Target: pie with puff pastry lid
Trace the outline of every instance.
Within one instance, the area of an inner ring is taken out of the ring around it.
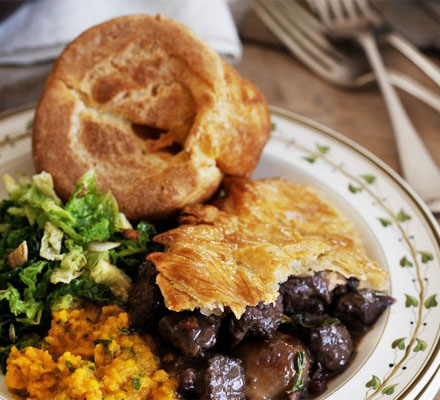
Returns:
[[[350,276],[360,280],[360,286],[378,290],[386,290],[389,284],[387,271],[368,257],[358,234],[347,219],[317,194],[312,188],[282,179],[265,179],[254,181],[244,178],[227,178],[224,185],[227,195],[210,205],[195,204],[185,208],[180,217],[180,226],[156,236],[154,240],[165,246],[165,252],[149,254],[148,258],[154,263],[158,272],[157,281],[169,309],[176,311],[199,309],[205,314],[220,313],[229,308],[239,319],[247,306],[255,306],[261,301],[272,304],[279,295],[279,285],[292,276],[309,276],[320,271],[326,271],[330,286],[345,283]]]

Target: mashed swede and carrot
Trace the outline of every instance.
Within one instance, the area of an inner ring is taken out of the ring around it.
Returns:
[[[57,311],[53,313],[52,325],[41,349],[32,347],[28,347],[20,351],[14,347],[11,352],[7,362],[6,385],[18,396],[33,400],[75,400],[79,399],[98,400],[175,399],[175,382],[164,370],[160,369],[160,360],[154,353],[154,344],[151,338],[130,333],[128,326],[128,315],[118,306],[105,306],[101,308],[94,305],[89,305],[84,308]]]

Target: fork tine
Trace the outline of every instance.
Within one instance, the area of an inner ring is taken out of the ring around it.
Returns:
[[[299,17],[300,18],[295,18],[299,21],[303,21],[305,25],[308,24],[316,31],[323,31],[321,22],[309,12],[302,6],[298,4],[296,0],[284,1],[286,0],[278,0],[284,7],[286,11],[290,13]]]
[[[308,38],[304,40],[304,34],[298,30],[296,26],[292,25],[287,30],[284,22],[282,25],[279,19],[281,13],[273,13],[273,1],[268,2],[264,0],[255,0],[252,4],[252,8],[269,29],[281,40],[286,47],[312,70],[319,75],[323,76],[332,81],[337,82],[344,66],[340,66],[337,61],[324,52],[323,50],[317,47],[315,43]]]
[[[355,4],[356,3],[352,0],[342,0],[344,4],[345,8],[346,11],[349,17],[354,18],[357,16],[357,12]]]
[[[266,11],[278,25],[296,41],[295,47],[301,47],[303,51],[307,51],[307,54],[327,65],[327,67],[340,61],[342,57],[339,53],[335,58],[332,52],[327,51],[321,47],[314,41],[293,21],[288,18],[282,5],[283,1],[273,0],[269,2],[262,0],[257,1]]]
[[[294,25],[306,35],[320,47],[325,51],[329,52],[336,58],[343,60],[346,58],[329,42],[323,32],[323,27],[321,23],[300,5],[297,4],[295,0],[290,1],[280,0],[272,0],[271,3],[277,2],[280,8],[282,8],[286,16],[291,22]]]
[[[313,10],[317,13],[324,24],[325,25],[329,25],[331,21],[330,11],[328,7],[327,8],[326,0],[308,0],[308,3]]]
[[[333,14],[336,21],[343,21],[344,19],[343,6],[340,0],[327,0],[327,3],[330,9]]]
[[[365,16],[369,18],[370,21],[375,24],[379,24],[381,22],[380,18],[376,12],[373,9],[369,3],[368,0],[350,0],[353,2],[357,5],[360,10]]]
[[[318,11],[316,5],[316,0],[306,0],[307,3],[309,7],[314,13],[318,13]]]

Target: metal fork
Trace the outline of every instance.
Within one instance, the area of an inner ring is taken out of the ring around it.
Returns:
[[[328,39],[324,33],[325,29],[322,23],[294,0],[254,0],[251,7],[265,25],[295,56],[319,76],[337,85],[349,88],[361,88],[369,85],[377,80],[366,60],[358,54],[349,57],[334,46]],[[407,75],[390,69],[389,73],[392,84],[424,102],[438,112],[440,112],[440,97]]]
[[[327,28],[329,34],[337,37],[354,39],[363,47],[370,61],[389,112],[396,139],[403,176],[425,201],[433,212],[440,212],[440,173],[434,161],[427,150],[407,115],[391,83],[378,49],[372,29],[372,24],[377,23],[376,17],[366,0],[307,0],[312,8],[316,11]]]

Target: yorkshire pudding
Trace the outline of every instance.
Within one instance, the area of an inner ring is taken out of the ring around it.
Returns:
[[[131,219],[155,219],[168,216],[188,204],[206,200],[214,193],[223,175],[249,176],[255,167],[270,130],[270,119],[264,98],[259,90],[243,78],[211,49],[182,24],[160,16],[132,15],[111,20],[89,29],[67,46],[57,61],[47,83],[36,112],[33,135],[33,156],[37,171],[44,170],[52,174],[57,191],[62,198],[66,198],[72,193],[75,181],[86,171],[92,168],[96,170],[100,186],[113,192],[123,212]]]

